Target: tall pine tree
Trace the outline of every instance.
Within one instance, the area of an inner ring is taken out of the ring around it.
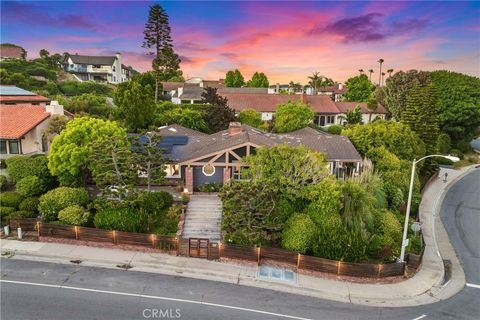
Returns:
[[[155,102],[158,102],[159,81],[166,81],[173,77],[181,75],[180,66],[179,67],[181,61],[178,55],[174,53],[171,35],[171,30],[167,13],[159,4],[155,4],[150,7],[148,20],[145,26],[144,33],[144,40],[142,47],[148,49],[150,54],[156,56],[152,62],[152,66],[155,76]]]

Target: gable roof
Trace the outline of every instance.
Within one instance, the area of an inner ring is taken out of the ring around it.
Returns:
[[[9,58],[22,59],[22,48],[15,46],[4,45],[0,45],[0,57],[5,58]]]
[[[369,114],[370,110],[368,109],[367,104],[366,102],[335,102],[338,108],[342,113],[346,113],[348,111],[346,110],[351,110],[355,108],[356,106],[360,106],[361,110],[361,112],[365,114]],[[379,114],[388,114],[387,110],[381,105],[379,103],[377,109],[372,113]]]
[[[74,54],[69,56],[73,62],[73,63],[77,64],[96,65],[105,65],[112,66],[116,59],[116,56],[91,56]]]
[[[177,136],[181,135],[188,136],[206,136],[208,135],[204,133],[193,129],[187,128],[177,124],[173,124],[167,126],[159,127],[157,131],[156,131],[159,135],[164,136]]]
[[[19,139],[29,132],[42,122],[51,116],[44,107],[32,106],[24,106],[0,105],[0,138],[5,139]]]

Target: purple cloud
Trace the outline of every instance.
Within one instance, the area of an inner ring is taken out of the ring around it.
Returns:
[[[427,26],[427,20],[414,18],[410,18],[402,21],[398,20],[392,22],[391,27],[391,33],[394,34],[406,34],[419,31],[423,29]]]

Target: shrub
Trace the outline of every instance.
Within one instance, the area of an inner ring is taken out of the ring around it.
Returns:
[[[59,187],[48,192],[40,197],[39,211],[46,220],[49,221],[57,220],[58,213],[63,209],[74,205],[85,206],[88,204],[89,200],[87,191],[85,189],[81,188]]]
[[[298,252],[304,254],[311,250],[312,245],[316,231],[315,223],[311,220],[309,216],[305,214],[296,214],[291,217],[286,223],[286,227],[283,232],[282,246],[286,249]]]
[[[2,191],[6,189],[8,185],[8,181],[6,177],[7,176],[1,175],[0,176],[0,191]]]
[[[213,192],[217,192],[219,191],[221,186],[217,183],[213,182],[209,182],[204,184],[199,187],[199,191],[204,192],[210,193]]]
[[[36,213],[38,212],[39,199],[36,197],[30,197],[23,199],[19,206],[19,210],[24,211],[28,211]]]
[[[450,151],[451,147],[451,139],[449,135],[445,133],[442,133],[438,135],[437,142],[437,147],[440,154],[446,154]]]
[[[36,176],[42,180],[45,184],[45,185],[49,186],[54,183],[54,179],[50,173],[48,166],[48,160],[46,156],[42,155],[29,157],[21,156],[16,156],[6,159],[7,171],[12,181],[16,183],[22,179],[29,176]]]
[[[374,233],[370,239],[369,248],[369,255],[375,257],[379,258],[385,261],[391,261],[394,256],[399,256],[400,250],[399,252],[402,235],[402,226],[394,213],[387,210],[374,210]]]
[[[16,211],[16,208],[12,207],[4,206],[0,206],[0,216],[2,220],[8,216],[12,213]]]
[[[156,228],[153,232],[158,235],[171,236],[175,235],[177,231],[179,218],[182,212],[181,206],[175,205],[170,207],[161,221],[160,226]]]
[[[247,125],[258,128],[262,125],[262,123],[261,114],[257,111],[255,109],[251,109],[247,108],[248,109],[245,109],[240,112],[238,117],[240,122]]]
[[[19,181],[17,182],[16,187],[17,191],[24,196],[29,197],[40,195],[46,191],[46,187],[44,185],[42,180],[36,176],[29,176],[23,178]]]
[[[31,218],[35,218],[38,216],[34,212],[22,210],[18,210],[20,211],[16,211],[10,214],[9,214],[8,218],[11,219]]]
[[[137,210],[133,208],[112,208],[108,209],[105,209],[99,212],[95,215],[94,222],[95,227],[103,229],[130,232],[143,232],[145,229],[146,220],[144,215]]]
[[[343,127],[340,125],[332,125],[328,127],[327,130],[330,134],[334,134],[338,135],[342,133]]]
[[[89,214],[85,209],[80,206],[76,205],[75,205],[64,208],[60,211],[58,215],[58,219],[63,222],[67,224],[81,226],[79,225],[84,225],[88,222]]]
[[[0,206],[13,207],[18,209],[19,205],[23,199],[22,195],[16,192],[11,191],[9,192],[4,192],[0,194]]]
[[[139,195],[138,200],[139,204],[139,208],[149,213],[158,213],[171,206],[173,202],[173,196],[167,192],[162,191],[158,192],[145,192]]]

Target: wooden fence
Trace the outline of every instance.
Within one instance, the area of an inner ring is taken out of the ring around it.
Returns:
[[[192,251],[189,239],[180,239],[172,237],[162,237],[151,234],[133,233],[81,227],[45,223],[36,219],[19,219],[10,221],[10,225],[14,230],[20,225],[24,231],[36,231],[39,236],[43,236],[86,241],[111,243],[115,245],[124,245],[137,246],[157,249],[182,256],[200,257],[201,256],[210,260],[216,260],[223,258],[248,261],[260,264],[276,263],[290,267],[294,269],[327,273],[341,276],[379,278],[406,275],[406,263],[397,263],[375,264],[342,262],[305,255],[279,248],[263,247],[248,247],[218,243],[210,243],[204,248],[199,246],[197,251]],[[415,271],[420,264],[423,254],[423,250],[421,255],[409,255],[408,264],[408,270]]]

